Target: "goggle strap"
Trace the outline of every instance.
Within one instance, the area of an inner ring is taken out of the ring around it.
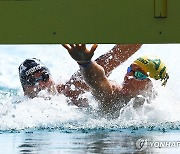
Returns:
[[[127,69],[127,73],[129,73],[133,70],[132,69],[130,65]]]

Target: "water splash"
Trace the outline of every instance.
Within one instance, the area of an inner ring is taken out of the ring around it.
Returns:
[[[109,120],[103,117],[99,117],[95,109],[97,108],[97,103],[92,97],[90,93],[85,94],[91,102],[93,110],[81,109],[77,107],[72,105],[68,105],[67,98],[63,95],[53,96],[47,95],[46,100],[44,97],[40,97],[32,99],[28,99],[27,97],[23,96],[16,95],[12,95],[12,93],[2,92],[0,94],[0,130],[2,131],[32,129],[36,130],[39,129],[57,129],[65,131],[71,130],[81,131],[85,132],[93,130],[112,130],[127,129],[137,130],[141,129],[152,130],[159,130],[180,129],[179,121],[180,117],[179,111],[180,107],[179,102],[174,102],[169,101],[170,99],[174,100],[173,93],[170,97],[170,91],[162,89],[163,88],[157,84],[158,89],[160,93],[158,97],[151,103],[145,102],[141,108],[137,109],[133,109],[133,100],[130,101],[128,105],[121,110],[118,118]]]

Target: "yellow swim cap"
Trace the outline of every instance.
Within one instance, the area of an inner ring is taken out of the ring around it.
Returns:
[[[156,79],[154,80],[158,80],[160,79],[161,81],[164,80],[162,84],[163,85],[165,85],[167,81],[169,78],[169,76],[167,72],[167,69],[164,63],[160,58],[152,56],[144,56],[140,57],[133,62],[135,64],[142,68],[149,76],[150,77]]]

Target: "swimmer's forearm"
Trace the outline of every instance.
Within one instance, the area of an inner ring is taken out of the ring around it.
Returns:
[[[110,83],[105,75],[105,73],[103,67],[99,65],[95,62],[91,62],[91,64],[89,66],[84,68],[85,67],[80,67],[80,70],[84,78],[84,79],[89,86],[96,91],[107,91],[105,90],[109,91],[108,87],[109,88],[111,87],[110,84]]]
[[[143,44],[118,44],[114,46],[110,51],[96,59],[95,61],[104,68],[104,70],[107,77],[111,72],[111,71],[117,67],[122,63],[125,61],[138,50],[139,50],[142,45]]]
[[[84,72],[84,74],[85,80],[83,77],[81,72],[79,71],[74,74],[69,81],[64,84],[66,85],[58,85],[57,88],[58,92],[61,93],[62,93],[67,97],[73,101],[78,99],[79,95],[84,93],[86,91],[84,90],[89,90],[89,86],[92,87],[97,87],[97,82],[94,82],[94,77],[98,77],[99,80],[103,80],[99,77],[101,77],[105,78],[104,69],[99,65],[94,62],[91,62],[93,63],[89,65],[93,68],[91,68],[91,71],[89,71],[89,66],[86,68],[81,67],[80,71]],[[88,82],[88,86],[87,84]]]
[[[88,67],[84,67],[86,68],[80,66],[80,70],[82,73],[86,80],[90,80],[98,78],[99,79],[104,78],[105,76],[103,67],[99,65],[95,62],[92,61],[90,65]],[[91,82],[93,82],[92,80]]]

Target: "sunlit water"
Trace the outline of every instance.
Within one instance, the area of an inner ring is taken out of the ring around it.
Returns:
[[[179,87],[180,83],[179,76],[180,74],[179,69],[180,45],[174,44],[160,45],[143,45],[140,50],[119,67],[110,75],[109,79],[114,80],[119,84],[121,84],[127,68],[133,60],[142,55],[150,54],[159,56],[164,60],[168,67],[170,78],[166,87],[161,87],[159,82],[153,81],[155,87],[158,92],[158,96],[151,104],[145,103],[141,109],[135,110],[132,106],[131,101],[120,113],[118,118],[113,120],[106,119],[87,109],[80,109],[75,106],[67,105],[67,99],[64,95],[50,96],[51,100],[46,100],[42,98],[29,99],[23,96],[23,92],[20,83],[18,75],[18,66],[27,58],[31,58],[35,57],[39,59],[48,66],[56,83],[64,83],[70,78],[72,74],[78,70],[78,66],[74,60],[70,57],[65,49],[59,45],[13,45],[9,46],[3,45],[0,46],[0,131],[0,150],[4,153],[113,153],[138,151],[136,143],[139,138],[146,138],[155,141],[163,140],[168,141],[180,141],[180,138],[178,138],[180,126],[180,91]],[[110,50],[115,45],[99,45],[99,46],[93,58],[94,59]],[[176,152],[179,148],[147,148],[146,151],[151,152],[166,152],[171,151]],[[83,97],[87,97],[93,108],[96,108],[97,103],[93,98],[90,93],[86,93]]]

